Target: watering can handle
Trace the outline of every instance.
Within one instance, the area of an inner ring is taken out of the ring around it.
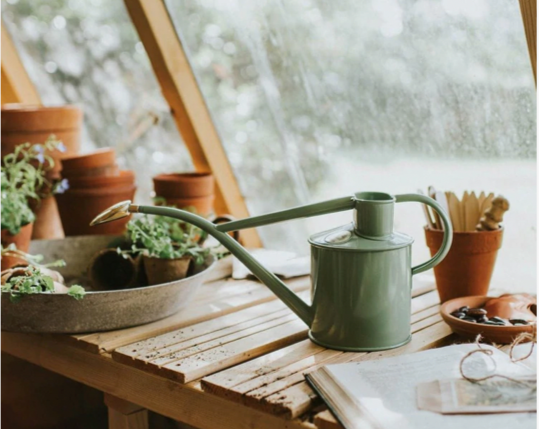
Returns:
[[[429,260],[412,268],[412,275],[414,275],[434,267],[442,261],[448,253],[452,243],[453,231],[451,222],[447,214],[440,204],[430,197],[418,194],[403,194],[401,195],[396,195],[395,198],[397,203],[402,202],[417,202],[425,204],[433,208],[439,214],[443,224],[444,235],[441,247],[435,255]]]

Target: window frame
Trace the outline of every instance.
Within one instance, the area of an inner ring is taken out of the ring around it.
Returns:
[[[211,171],[216,179],[216,197],[215,208],[218,213],[227,213],[239,218],[250,216],[248,209],[212,118],[204,99],[188,57],[163,0],[123,0],[134,26],[144,46],[165,99],[171,109],[171,113],[191,156],[195,169],[200,172]],[[1,71],[2,82],[1,99],[2,103],[42,104],[40,98],[24,67],[4,25],[2,25],[2,48]],[[535,84],[537,86],[536,71],[536,38],[537,31],[536,0],[519,0],[521,12]],[[242,242],[249,247],[261,247],[262,243],[255,228],[242,232]]]

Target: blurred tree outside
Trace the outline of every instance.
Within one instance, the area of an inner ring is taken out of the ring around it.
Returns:
[[[480,162],[509,159],[533,162],[536,155],[535,100],[532,75],[518,2],[503,0],[374,0],[370,1],[274,0],[241,1],[227,0],[164,0],[189,57],[252,214],[257,214],[318,200],[328,185],[334,183],[335,197],[342,195],[345,181],[354,181],[361,163],[385,163],[405,157],[428,160],[476,160]],[[97,146],[116,146],[127,166],[136,170],[145,198],[151,187],[150,176],[160,171],[178,171],[190,168],[190,161],[168,112],[142,46],[120,0],[56,0],[44,2],[9,0],[3,3],[4,20],[45,103],[79,102],[84,106],[88,141]],[[306,235],[305,227],[276,226],[261,231],[266,245],[295,248]],[[357,159],[357,167],[342,166],[351,161]],[[145,130],[137,137],[137,129]],[[156,118],[157,124],[147,127]]]

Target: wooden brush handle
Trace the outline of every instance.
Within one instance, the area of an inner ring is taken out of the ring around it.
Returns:
[[[506,211],[509,210],[509,203],[507,199],[502,196],[498,196],[493,199],[491,205],[484,213],[480,220],[478,225],[476,226],[476,230],[481,231],[490,231],[499,229],[499,223],[503,221],[503,216]]]

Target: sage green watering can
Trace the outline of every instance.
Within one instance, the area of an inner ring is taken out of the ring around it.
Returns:
[[[315,343],[333,349],[348,351],[372,351],[399,347],[411,340],[411,298],[412,276],[429,269],[440,263],[449,250],[452,239],[452,225],[442,207],[431,198],[417,194],[392,195],[378,192],[362,192],[355,195],[218,225],[187,211],[159,206],[138,206],[128,201],[117,204],[95,218],[91,225],[112,221],[134,213],[165,216],[182,220],[198,227],[214,237],[251,270],[250,271],[310,327],[309,336]],[[266,225],[292,219],[322,215],[346,210],[353,210],[354,219],[350,224],[312,235],[309,239],[311,250],[312,304],[308,305],[292,291],[277,277],[265,268],[226,232]],[[415,267],[411,267],[411,249],[413,238],[393,230],[394,205],[401,202],[419,202],[430,206],[440,214],[444,228],[444,238],[441,248],[433,258]]]

